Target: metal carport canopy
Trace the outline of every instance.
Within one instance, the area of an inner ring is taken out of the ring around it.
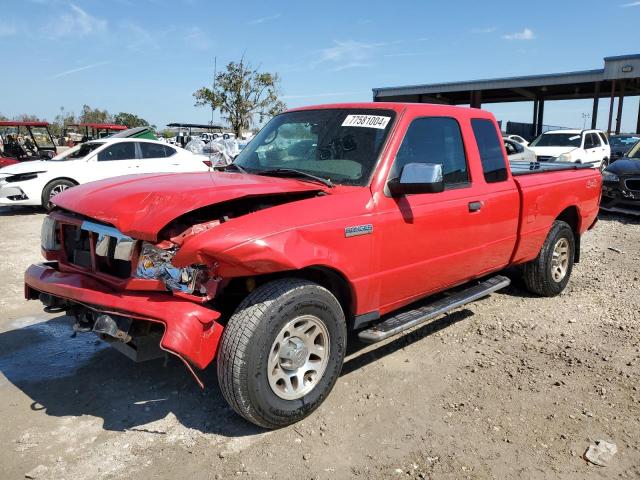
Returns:
[[[598,98],[617,96],[622,99],[626,96],[640,95],[640,54],[604,58],[604,68],[600,69],[537,75],[418,85],[378,88],[373,88],[373,101],[389,101],[450,104],[469,104],[474,107],[480,107],[482,103],[495,103],[525,101],[534,101],[536,113],[544,100],[594,99],[594,110],[596,110]],[[619,117],[622,102],[619,101]],[[614,112],[610,107],[610,118]],[[538,121],[534,113],[534,124]],[[640,131],[640,113],[638,127]],[[595,125],[595,116],[591,122]]]

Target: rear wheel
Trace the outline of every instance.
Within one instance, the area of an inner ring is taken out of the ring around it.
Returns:
[[[333,387],[340,373],[346,349],[346,325],[342,308],[333,294],[319,285],[303,279],[286,278],[273,281],[260,286],[244,300],[230,319],[223,334],[217,361],[217,372],[223,396],[235,411],[251,422],[266,428],[277,428],[297,422],[311,413],[323,402]]]
[[[564,290],[570,278],[574,262],[575,248],[575,240],[573,231],[567,223],[555,220],[537,258],[524,265],[524,280],[528,290],[539,295],[549,297],[558,295]]]
[[[610,163],[608,158],[604,158],[601,163],[600,167],[600,171],[602,171],[609,166],[609,162]]]
[[[67,189],[77,185],[77,184],[70,180],[64,179],[56,179],[47,184],[43,190],[42,199],[42,206],[47,209],[51,209],[53,206],[51,199],[57,194]]]

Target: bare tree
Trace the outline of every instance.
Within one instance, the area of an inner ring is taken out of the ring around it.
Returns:
[[[242,131],[250,129],[257,119],[260,123],[284,110],[287,106],[278,98],[279,76],[268,72],[260,72],[242,59],[238,63],[232,62],[228,64],[226,70],[217,74],[214,88],[204,87],[193,93],[196,100],[196,106],[209,106],[220,111],[225,119],[230,125],[237,137],[242,136]]]

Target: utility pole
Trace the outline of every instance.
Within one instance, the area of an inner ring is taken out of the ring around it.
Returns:
[[[214,71],[212,87],[212,92],[215,92],[216,85],[217,67],[217,57],[218,56],[214,57]],[[212,109],[211,124],[213,127],[214,123],[214,117],[215,107],[213,103],[212,103],[211,107]]]

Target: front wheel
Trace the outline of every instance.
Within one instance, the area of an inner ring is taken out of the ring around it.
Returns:
[[[217,373],[223,396],[234,410],[252,423],[268,428],[278,428],[297,422],[315,410],[329,394],[341,371],[346,349],[346,325],[343,310],[334,295],[322,286],[303,279],[285,278],[266,283],[249,294],[229,320],[223,334],[217,361]]]
[[[59,193],[69,188],[76,186],[76,183],[70,180],[64,179],[56,179],[47,184],[43,190],[42,199],[42,206],[48,210],[53,207],[52,198]]]
[[[570,278],[574,262],[575,252],[575,240],[573,231],[567,223],[555,220],[537,258],[524,265],[524,279],[527,289],[533,293],[543,296],[550,297],[560,294],[565,288]]]

